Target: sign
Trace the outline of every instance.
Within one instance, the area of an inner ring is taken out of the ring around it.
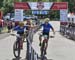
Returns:
[[[48,14],[48,11],[41,11],[41,14],[45,15]]]
[[[37,10],[35,10],[31,12],[33,13],[31,14],[39,14]]]
[[[14,5],[15,10],[16,9],[20,9],[29,10],[30,9],[27,2],[15,2]]]
[[[51,5],[52,7],[53,2],[49,3],[51,2],[28,2],[29,6],[30,6],[31,10],[50,10]]]
[[[44,3],[42,2],[37,2],[37,6],[38,10],[42,10],[44,7]]]
[[[15,21],[23,21],[23,9],[15,9]]]
[[[33,10],[51,10],[49,9],[54,10],[67,9],[68,9],[68,3],[66,2],[16,2],[14,3],[14,7],[15,9],[19,9],[30,10],[28,9]]]
[[[61,25],[66,25],[68,20],[67,13],[68,15],[68,10],[60,10],[60,19]]]
[[[67,21],[67,17],[68,11],[66,10],[60,10],[60,21],[64,21],[63,22]]]
[[[33,12],[32,10],[32,14],[40,14],[44,15],[48,14],[48,11],[43,10],[39,11],[38,10],[34,10]]]
[[[66,2],[57,2],[53,3],[53,4],[51,8],[53,10],[57,10],[64,9],[68,9],[68,3]]]

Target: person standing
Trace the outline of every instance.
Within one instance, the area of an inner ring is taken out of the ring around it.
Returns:
[[[4,22],[1,18],[0,21],[0,33],[3,33],[1,32],[3,27],[3,22]]]

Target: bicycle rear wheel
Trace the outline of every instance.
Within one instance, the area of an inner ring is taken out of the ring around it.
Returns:
[[[20,56],[21,49],[20,48],[20,42],[16,41],[13,46],[13,53],[16,58],[19,58]]]

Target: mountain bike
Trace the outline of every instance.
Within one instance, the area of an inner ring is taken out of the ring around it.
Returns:
[[[20,56],[21,51],[23,47],[23,43],[22,36],[18,35],[17,33],[17,35],[13,34],[10,35],[14,36],[18,37],[17,38],[13,45],[13,53],[16,58],[19,58]]]
[[[41,60],[45,60],[46,48],[45,49],[46,45],[46,41],[48,40],[48,35],[43,35],[41,34],[43,33],[41,33],[39,34],[41,38],[43,36],[44,38],[42,42],[40,47],[42,48],[40,48],[41,52]],[[54,38],[54,36],[49,36],[50,38]],[[54,33],[54,35],[55,35],[55,34]]]
[[[45,35],[39,34],[41,38],[43,35],[44,38],[42,42],[40,47],[41,53],[41,60],[44,60],[45,54],[46,48],[45,50],[46,45],[46,41],[49,39],[47,37],[49,36]]]
[[[44,39],[41,46],[41,60],[44,60],[45,53],[46,49],[45,48],[47,39],[47,35],[42,36],[44,37]]]

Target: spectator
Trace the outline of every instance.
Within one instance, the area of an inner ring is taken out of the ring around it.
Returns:
[[[4,21],[0,19],[0,33],[1,33],[3,26]]]
[[[19,25],[19,21],[15,21],[15,27]]]
[[[10,21],[8,21],[7,26],[8,30],[8,34],[11,30],[12,28],[12,22]]]

